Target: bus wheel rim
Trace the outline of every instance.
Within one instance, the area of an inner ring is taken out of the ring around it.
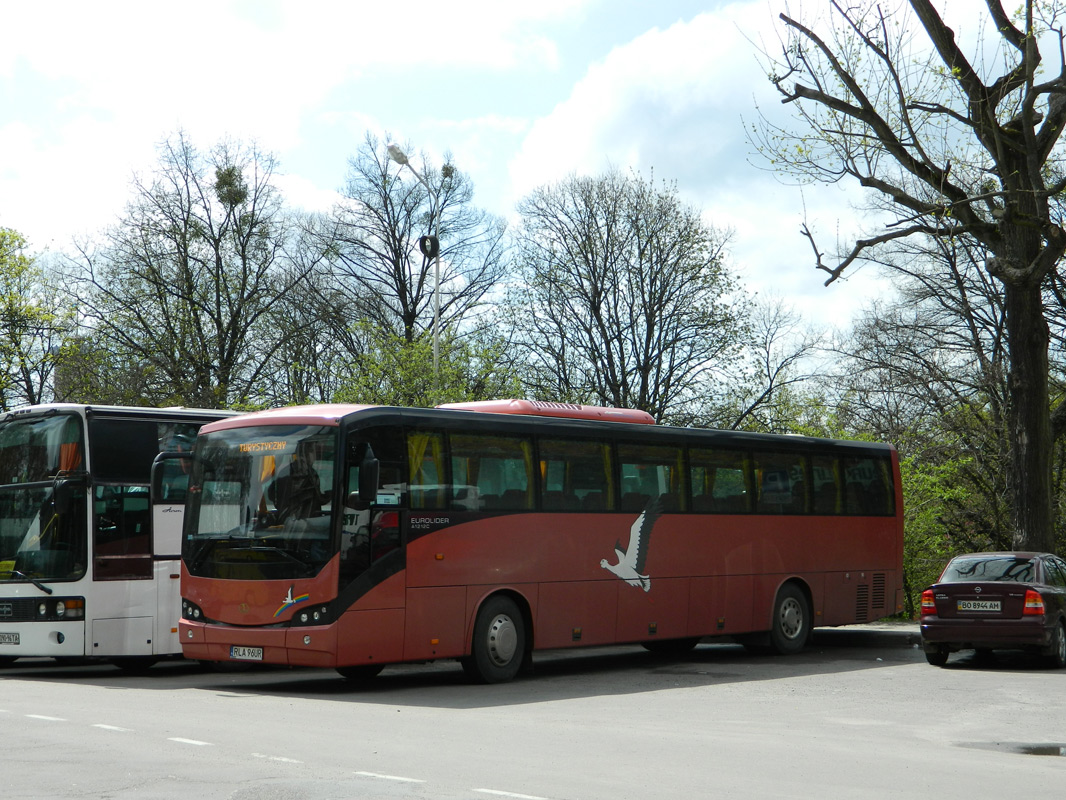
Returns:
[[[501,614],[496,616],[489,628],[488,637],[488,649],[491,660],[498,666],[504,666],[510,663],[514,656],[518,646],[518,638],[517,629],[512,619],[508,615]]]
[[[801,634],[803,627],[803,616],[802,609],[799,602],[794,598],[787,598],[782,604],[780,612],[780,625],[782,634],[789,639],[794,639]]]

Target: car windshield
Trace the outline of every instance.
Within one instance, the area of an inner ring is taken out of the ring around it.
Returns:
[[[946,568],[940,582],[944,583],[974,581],[1027,582],[1033,581],[1035,577],[1035,561],[1031,559],[1011,556],[966,556],[953,559]]]
[[[197,446],[183,545],[183,558],[192,575],[257,579],[309,577],[317,573],[332,557],[331,519],[335,428],[312,426],[281,426],[228,429],[202,436]]]

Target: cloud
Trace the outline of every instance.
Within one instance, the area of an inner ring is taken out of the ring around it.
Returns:
[[[366,129],[377,130],[383,107],[400,102],[388,95],[388,81],[398,76],[410,87],[438,78],[440,69],[556,71],[559,57],[555,43],[540,31],[546,23],[578,19],[588,11],[589,1],[543,0],[535,4],[503,4],[482,0],[445,3],[417,0],[396,4],[333,0],[212,2],[189,0],[181,4],[115,0],[107,3],[57,0],[46,3],[16,3],[5,9],[5,39],[0,58],[0,141],[10,145],[0,150],[0,224],[15,227],[41,246],[62,241],[75,231],[105,226],[121,212],[132,175],[153,168],[156,144],[180,128],[204,148],[225,137],[256,141],[266,150],[284,154],[324,139],[317,127],[335,109],[343,107],[350,121],[374,123],[344,143],[351,154]],[[337,170],[323,185],[341,185],[345,160],[338,156],[328,167]],[[307,167],[313,157],[299,153],[282,167]]]
[[[610,52],[602,61],[591,66],[565,100],[533,124],[510,168],[512,204],[534,188],[577,174],[601,174],[612,167],[633,170],[675,183],[682,198],[704,211],[705,219],[716,227],[733,230],[732,261],[737,272],[752,291],[786,293],[808,317],[842,325],[871,293],[883,290],[874,270],[857,271],[850,280],[824,289],[825,273],[817,272],[810,244],[799,233],[805,219],[820,236],[819,247],[832,249],[838,232],[854,231],[860,220],[852,208],[863,198],[857,186],[814,186],[803,189],[782,182],[755,153],[745,136],[744,121],[757,118],[757,103],[778,114],[779,100],[758,61],[755,40],[775,41],[774,18],[765,4],[735,4],[659,30],[652,30]]]

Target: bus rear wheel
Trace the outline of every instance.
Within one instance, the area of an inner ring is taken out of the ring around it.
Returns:
[[[473,680],[483,683],[499,683],[511,680],[517,675],[525,659],[527,645],[524,619],[516,603],[508,597],[496,596],[488,600],[479,611],[474,626],[471,654],[461,660],[464,671]]]
[[[770,638],[770,644],[773,651],[784,656],[801,652],[805,646],[811,630],[811,618],[809,604],[805,595],[799,587],[793,584],[786,584],[779,591],[775,601]]]

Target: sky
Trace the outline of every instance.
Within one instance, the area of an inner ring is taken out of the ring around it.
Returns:
[[[135,176],[150,173],[161,142],[182,129],[197,147],[208,148],[225,137],[256,143],[280,159],[279,183],[289,204],[311,210],[327,210],[344,184],[349,161],[367,133],[403,144],[414,162],[440,163],[446,154],[474,181],[476,205],[514,221],[516,202],[534,188],[576,175],[597,175],[616,167],[675,183],[680,196],[716,227],[733,231],[729,265],[748,291],[780,299],[811,323],[846,326],[858,309],[888,289],[871,266],[827,287],[799,227],[806,221],[826,251],[859,226],[855,187],[799,187],[770,171],[744,135],[760,112],[781,115],[780,101],[758,60],[759,43],[775,49],[777,1],[727,2],[684,0],[538,0],[535,4],[478,0],[375,2],[360,0],[135,0],[4,2],[4,41],[0,51],[0,224],[26,236],[31,252],[70,251],[74,238],[96,235],[121,216]]]

